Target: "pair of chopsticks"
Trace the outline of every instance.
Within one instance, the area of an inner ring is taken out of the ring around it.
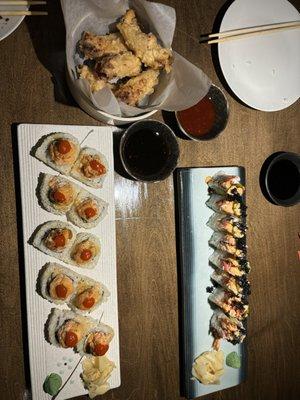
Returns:
[[[22,0],[5,0],[7,1],[0,0],[0,6],[7,6],[8,10],[0,10],[0,16],[36,16],[45,15],[49,14],[45,11],[38,11],[22,10],[18,10],[14,9],[14,6],[23,6],[27,7],[39,5],[46,5],[47,3],[46,1],[34,0],[28,0],[30,1]]]
[[[201,43],[213,44],[226,42],[232,40],[241,39],[252,36],[273,33],[286,30],[293,29],[300,29],[300,21],[291,21],[293,22],[277,23],[267,25],[263,25],[255,27],[245,28],[233,30],[222,32],[208,34],[203,36],[200,40]]]

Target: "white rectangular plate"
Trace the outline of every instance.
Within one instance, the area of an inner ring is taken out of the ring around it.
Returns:
[[[213,251],[208,242],[213,232],[206,224],[213,212],[205,203],[209,197],[205,178],[222,170],[227,174],[240,176],[242,184],[245,184],[245,173],[242,167],[216,167],[212,168],[186,168],[178,170],[178,206],[181,274],[181,327],[182,331],[181,362],[182,393],[188,398],[193,398],[204,395],[237,385],[246,377],[246,353],[245,344],[234,345],[222,339],[221,347],[225,356],[235,350],[242,358],[242,366],[239,370],[225,366],[225,374],[221,377],[220,384],[204,385],[192,378],[192,366],[194,359],[202,353],[211,349],[213,338],[209,333],[209,324],[213,311],[208,301],[209,294],[205,288],[213,286],[210,276],[214,269],[209,265],[209,257]]]
[[[49,400],[51,396],[43,392],[43,383],[47,375],[51,373],[60,373],[64,384],[81,357],[71,349],[59,349],[49,344],[44,337],[44,325],[51,310],[54,306],[36,293],[36,282],[39,270],[47,262],[58,262],[79,273],[88,276],[105,284],[111,293],[110,299],[90,315],[98,320],[103,313],[101,321],[113,327],[115,334],[107,354],[108,358],[114,362],[116,366],[109,381],[111,388],[119,387],[120,382],[119,342],[117,292],[115,218],[114,195],[113,135],[111,127],[23,124],[18,126],[18,144],[24,248],[25,278],[29,355],[32,396],[32,400]],[[58,216],[45,211],[39,206],[35,191],[38,183],[39,174],[43,172],[57,175],[58,173],[45,165],[30,154],[32,148],[42,136],[53,132],[63,132],[73,134],[82,145],[92,147],[103,153],[107,158],[109,165],[109,171],[102,189],[95,189],[85,186],[70,177],[66,177],[109,203],[108,214],[98,226],[90,230],[86,230],[74,227],[77,232],[84,231],[94,233],[100,238],[102,252],[97,266],[93,270],[83,269],[68,265],[44,254],[27,242],[37,226],[47,221],[59,219],[66,222],[65,216]],[[80,364],[67,384],[55,399],[62,400],[86,394],[80,375],[82,368]],[[67,310],[67,306],[55,306]]]

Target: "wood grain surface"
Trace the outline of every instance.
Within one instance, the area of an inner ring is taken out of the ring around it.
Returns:
[[[181,152],[180,166],[244,165],[247,172],[247,200],[249,208],[249,257],[252,264],[251,280],[253,293],[250,300],[251,314],[249,321],[248,344],[249,360],[247,381],[240,386],[204,397],[213,400],[269,400],[298,399],[300,394],[299,379],[299,288],[300,284],[298,251],[300,247],[300,206],[285,208],[272,205],[262,195],[259,184],[259,174],[262,163],[271,153],[282,150],[300,152],[299,125],[299,102],[285,110],[273,113],[260,112],[242,105],[227,91],[230,108],[230,118],[226,130],[216,140],[200,143],[179,139]],[[78,108],[67,91],[64,79],[64,55],[65,33],[59,1],[53,0],[48,2],[49,17],[27,18],[15,32],[0,43],[0,135],[1,214],[0,321],[0,373],[1,379],[0,398],[7,400],[28,399],[28,368],[26,357],[25,307],[22,286],[22,245],[19,239],[21,226],[18,201],[19,186],[14,156],[16,145],[14,123],[22,122],[64,124],[99,124]],[[177,273],[174,202],[174,189],[172,177],[161,183],[149,184],[134,182],[115,173],[115,180],[119,306],[122,387],[104,395],[102,399],[121,400],[180,400]],[[223,0],[163,0],[165,4],[175,7],[177,14],[177,26],[173,48],[206,72],[217,85],[224,87],[214,68],[210,46],[198,44],[199,35],[212,31],[216,16],[225,4]],[[292,0],[293,4],[299,8],[300,0]],[[163,119],[159,112],[154,118]]]

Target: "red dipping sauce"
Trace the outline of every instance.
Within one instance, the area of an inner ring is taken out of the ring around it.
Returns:
[[[180,124],[184,131],[188,134],[192,136],[197,137],[203,136],[210,132],[214,124],[216,115],[214,105],[209,96],[207,95],[199,102],[195,105],[185,110],[179,111],[177,113],[177,117]]]

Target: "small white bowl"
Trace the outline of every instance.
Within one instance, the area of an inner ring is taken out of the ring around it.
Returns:
[[[123,117],[115,116],[111,114],[99,110],[95,108],[93,104],[83,97],[74,84],[69,74],[68,69],[66,72],[67,82],[72,95],[78,104],[84,111],[97,120],[105,122],[112,125],[123,125],[128,124],[145,119],[155,114],[159,110],[153,110],[149,112],[144,113],[137,116],[129,117]]]

